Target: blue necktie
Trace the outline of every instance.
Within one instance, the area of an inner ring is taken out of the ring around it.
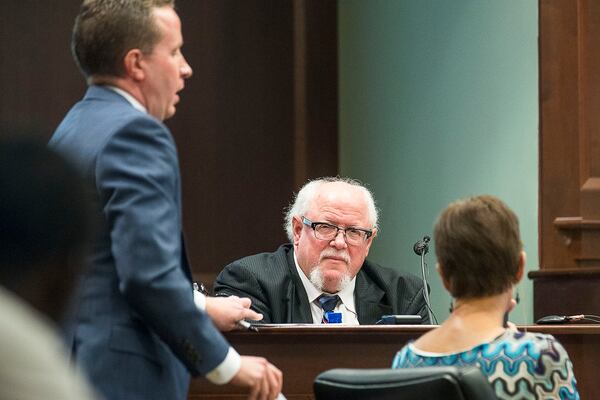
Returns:
[[[323,311],[322,323],[328,323],[327,313],[332,311],[338,303],[340,299],[338,295],[327,295],[323,294],[317,299]]]

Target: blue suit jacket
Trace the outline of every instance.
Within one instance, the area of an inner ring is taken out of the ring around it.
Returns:
[[[115,91],[98,86],[91,86],[84,98],[71,109],[52,137],[50,145],[74,161],[92,185],[100,229],[92,249],[87,269],[76,297],[76,308],[69,335],[74,358],[100,392],[109,399],[186,399],[190,374],[204,375],[225,359],[229,346],[205,313],[198,310],[193,301],[191,277],[185,254],[181,233],[180,179],[177,153],[173,139],[166,126],[151,116],[136,109]]]

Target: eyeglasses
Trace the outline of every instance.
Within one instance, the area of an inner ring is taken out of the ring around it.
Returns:
[[[334,240],[340,231],[343,231],[346,243],[350,245],[359,245],[363,243],[371,237],[373,233],[372,230],[354,227],[342,228],[335,225],[323,222],[313,222],[303,216],[301,218],[303,224],[313,229],[315,237],[320,240]]]

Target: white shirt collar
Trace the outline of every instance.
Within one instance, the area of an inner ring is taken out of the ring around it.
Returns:
[[[134,97],[130,94],[124,90],[115,86],[109,85],[105,85],[105,87],[111,90],[112,90],[126,99],[133,107],[142,112],[147,113],[147,109]]]
[[[348,310],[356,314],[356,309],[355,304],[354,295],[356,280],[356,275],[346,286],[346,287],[337,293]]]
[[[299,266],[296,255],[295,250],[293,254],[296,268],[308,296],[309,303],[313,303],[323,292],[317,289],[308,278]],[[337,293],[340,298],[342,302],[348,310],[356,314],[356,311],[354,297],[354,293],[356,281],[356,275],[343,290]]]

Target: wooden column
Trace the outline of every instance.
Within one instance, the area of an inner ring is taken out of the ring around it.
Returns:
[[[540,270],[529,274],[534,281],[534,318],[549,314],[600,313],[600,297],[596,293],[600,285],[600,4],[591,0],[540,0],[540,8],[540,262]]]

